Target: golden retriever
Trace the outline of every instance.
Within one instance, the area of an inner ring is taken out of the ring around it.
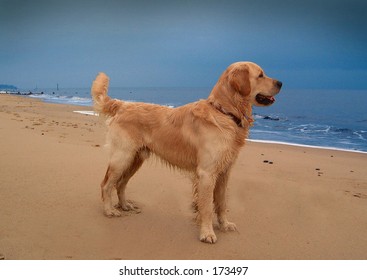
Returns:
[[[135,102],[128,102],[112,99],[107,95],[109,79],[104,73],[100,73],[93,83],[91,91],[94,102],[95,110],[108,117],[107,123],[108,127],[107,144],[110,150],[110,158],[107,172],[101,184],[104,209],[104,214],[109,217],[122,215],[120,211],[136,210],[136,206],[131,202],[126,200],[125,192],[128,181],[138,170],[150,155],[154,154],[170,165],[190,172],[194,190],[194,203],[198,213],[198,220],[200,227],[200,240],[209,243],[215,243],[217,239],[213,229],[213,215],[216,214],[221,230],[228,231],[236,230],[235,224],[228,221],[226,211],[226,192],[229,173],[248,134],[249,128],[252,124],[252,105],[261,106],[268,106],[275,102],[274,96],[280,91],[282,83],[265,75],[263,70],[256,64],[249,62],[238,62],[229,66],[220,77],[206,100],[202,100],[179,107],[173,108],[151,104]],[[115,186],[119,201],[118,205],[112,207],[111,192]]]

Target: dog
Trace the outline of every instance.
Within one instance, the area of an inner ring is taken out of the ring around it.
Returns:
[[[200,241],[214,244],[217,240],[213,227],[213,217],[216,213],[220,229],[224,231],[236,231],[236,225],[228,220],[226,210],[226,194],[228,178],[231,169],[248,135],[249,129],[253,122],[252,113],[252,106],[269,106],[275,102],[274,96],[279,93],[282,86],[281,82],[266,76],[263,70],[253,62],[238,62],[229,66],[222,74],[206,100],[202,100],[175,108],[138,102],[127,102],[111,98],[107,95],[109,82],[108,76],[103,73],[99,73],[92,85],[91,94],[93,98],[95,110],[108,118],[106,123],[108,127],[107,139],[110,155],[108,167],[101,185],[104,214],[109,217],[116,217],[121,216],[122,211],[133,211],[137,209],[133,202],[127,200],[125,192],[128,181],[138,170],[149,156],[154,154],[173,167],[189,172],[193,184],[194,204],[198,214],[197,218],[200,228]],[[118,203],[113,208],[111,194],[114,187],[117,191]]]

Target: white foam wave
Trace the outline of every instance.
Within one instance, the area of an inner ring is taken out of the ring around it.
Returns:
[[[72,112],[77,113],[85,115],[99,116],[99,114],[93,111],[74,111]]]
[[[92,99],[90,98],[74,96],[61,95],[47,94],[32,94],[28,97],[34,98],[41,99],[46,102],[54,103],[58,103],[76,105],[83,105],[88,106],[92,105]]]
[[[358,153],[367,154],[367,152],[363,151],[353,150],[338,148],[333,147],[317,146],[300,144],[277,141],[263,140],[250,139],[246,139],[246,141],[251,142],[269,144],[275,144],[292,146],[319,149],[331,150],[349,152]]]

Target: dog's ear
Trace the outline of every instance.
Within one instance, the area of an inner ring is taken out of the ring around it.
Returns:
[[[232,69],[227,73],[228,77],[228,81],[232,89],[236,92],[237,92],[243,96],[246,96],[250,94],[251,89],[249,77],[249,71],[247,68],[241,67],[237,67],[233,69]]]

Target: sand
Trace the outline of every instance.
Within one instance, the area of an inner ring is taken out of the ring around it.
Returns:
[[[198,230],[191,207],[191,185],[185,175],[170,169],[153,160],[146,163],[130,182],[127,192],[128,198],[138,203],[143,211],[138,214],[125,213],[121,218],[108,218],[103,215],[99,187],[107,166],[107,151],[103,148],[106,129],[102,118],[74,113],[78,110],[91,110],[93,108],[44,103],[36,99],[4,95],[0,95],[0,257],[11,260],[48,259],[66,260],[71,259],[240,259],[367,259],[367,154],[282,145],[248,142],[241,152],[232,172],[229,184],[229,217],[238,227],[239,232],[225,233],[216,230],[218,241],[215,245],[201,243],[198,239]]]

